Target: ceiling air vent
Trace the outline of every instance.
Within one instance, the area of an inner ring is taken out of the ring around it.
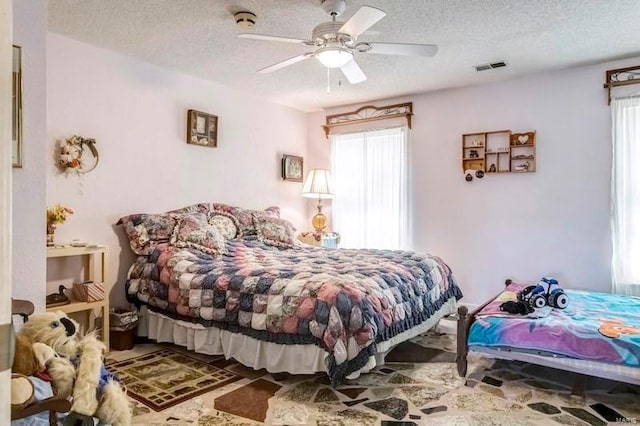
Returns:
[[[477,72],[481,71],[485,71],[487,70],[499,68],[506,67],[507,65],[505,61],[500,61],[498,62],[490,63],[479,65],[474,66]]]

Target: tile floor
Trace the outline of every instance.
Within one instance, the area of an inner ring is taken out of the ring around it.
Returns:
[[[470,360],[468,378],[458,378],[454,362],[455,335],[432,332],[404,344],[391,353],[386,364],[336,389],[330,387],[325,375],[294,376],[256,371],[220,357],[189,353],[191,356],[241,375],[243,379],[159,412],[154,411],[135,401],[134,425],[143,425],[316,425],[541,425],[554,424],[595,426],[618,423],[640,423],[640,387],[593,378],[588,382],[586,399],[570,395],[573,378],[571,374],[518,362],[494,361],[476,357]],[[109,353],[111,359],[120,360],[154,351],[164,345],[144,344],[127,351]]]

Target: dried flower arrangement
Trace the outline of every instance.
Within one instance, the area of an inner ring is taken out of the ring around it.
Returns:
[[[81,136],[75,135],[71,137],[59,140],[56,156],[58,168],[63,172],[68,172],[85,173],[92,170],[97,166],[98,160],[98,153],[95,144],[95,139],[85,138]],[[85,147],[88,147],[93,157],[93,164],[84,164],[83,155]]]
[[[47,222],[47,233],[54,233],[56,225],[66,222],[67,216],[74,213],[73,209],[57,204],[51,208],[47,208],[46,212]]]

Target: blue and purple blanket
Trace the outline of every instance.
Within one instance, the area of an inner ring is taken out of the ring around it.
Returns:
[[[470,330],[468,340],[469,347],[509,348],[524,352],[547,355],[558,355],[572,358],[624,365],[632,367],[640,367],[640,298],[620,295],[564,289],[569,298],[569,306],[564,310],[553,308],[547,315],[540,318],[530,318],[515,314],[509,314],[500,310],[500,305],[507,300],[515,300],[516,294],[528,285],[512,282],[502,294],[479,312]]]

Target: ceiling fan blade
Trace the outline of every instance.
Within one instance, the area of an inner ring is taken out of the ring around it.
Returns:
[[[274,41],[292,43],[300,44],[304,44],[311,43],[310,41],[302,39],[284,37],[267,35],[256,34],[250,33],[241,33],[237,35],[240,38],[253,39],[257,40]]]
[[[348,80],[352,84],[356,84],[365,81],[367,77],[357,63],[353,59],[340,68],[343,73]]]
[[[309,52],[304,54],[293,57],[277,63],[261,69],[257,72],[264,73],[269,73],[304,60],[309,58],[313,56],[313,52]]]
[[[417,44],[401,43],[368,42],[366,43],[372,47],[365,53],[398,55],[417,56],[426,56],[430,57],[435,55],[438,51],[438,45]]]
[[[377,8],[369,6],[363,6],[340,28],[339,32],[351,35],[354,39],[371,27],[386,15],[385,12]]]

